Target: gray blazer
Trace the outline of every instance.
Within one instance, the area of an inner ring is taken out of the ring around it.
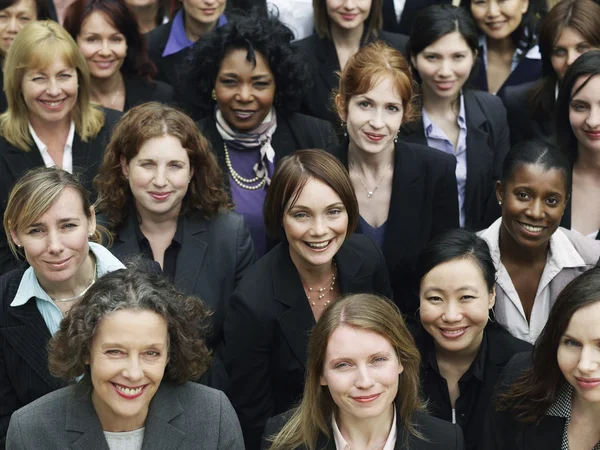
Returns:
[[[244,446],[241,430],[237,417],[227,397],[220,391],[198,384],[190,382],[178,385],[163,381],[151,402],[145,425],[145,432],[142,450],[242,450]],[[6,444],[7,450],[35,449],[110,450],[91,400],[89,382],[86,377],[77,384],[53,392],[44,396],[13,413],[9,426]]]

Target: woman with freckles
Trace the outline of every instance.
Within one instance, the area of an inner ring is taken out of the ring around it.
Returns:
[[[358,220],[357,201],[347,172],[336,158],[321,150],[300,150],[280,161],[268,192],[264,210],[267,229],[271,235],[284,240],[250,268],[232,295],[224,327],[225,341],[225,361],[231,384],[229,396],[240,419],[247,450],[257,450],[266,420],[291,408],[300,398],[303,389],[309,332],[329,305],[334,304],[341,294],[374,292],[390,298],[391,290],[383,256],[376,244],[366,236],[352,234]]]
[[[571,193],[571,167],[566,157],[556,147],[543,141],[527,141],[514,146],[505,157],[501,178],[496,184],[496,196],[502,210],[502,216],[487,229],[480,232],[480,236],[487,241],[497,271],[495,319],[519,339],[534,343],[545,325],[551,308],[561,290],[575,277],[595,266],[600,256],[600,242],[559,226]]]
[[[65,381],[79,380],[65,388],[52,393],[13,413],[7,437],[7,449],[22,450],[38,448],[70,448],[150,450],[243,450],[242,434],[234,410],[223,392],[191,382],[199,377],[207,367],[210,357],[204,341],[204,323],[208,313],[200,299],[183,294],[161,275],[144,271],[141,264],[109,273],[95,284],[62,322],[59,330],[49,344],[49,364],[51,373]]]
[[[414,119],[416,113],[413,97],[413,80],[408,63],[399,52],[380,42],[376,42],[361,48],[348,62],[340,78],[336,104],[339,117],[345,124],[346,139],[333,151],[348,169],[359,207],[359,223],[357,231],[366,234],[375,240],[384,253],[392,282],[394,298],[402,312],[412,317],[418,306],[418,296],[414,289],[413,265],[421,249],[433,237],[444,230],[459,227],[459,215],[457,185],[455,173],[456,159],[453,155],[418,144],[405,142],[399,135],[401,126]]]
[[[499,383],[499,393],[491,405],[487,416],[483,442],[481,448],[485,450],[600,450],[600,344],[600,268],[596,267],[576,278],[561,292],[552,308],[547,323],[531,353],[516,355],[508,364]]]
[[[469,231],[454,229],[437,236],[425,246],[416,265],[417,275],[420,279],[420,323],[414,328],[413,333],[421,355],[421,386],[431,414],[441,419],[460,425],[465,435],[465,449],[477,450],[482,437],[483,421],[490,402],[493,389],[504,367],[514,354],[531,350],[531,344],[516,338],[496,322],[494,308],[496,293],[496,270],[486,242]]]
[[[357,294],[344,297],[327,309],[313,330],[309,342],[306,381],[302,400],[296,408],[268,421],[263,448],[273,450],[336,450],[359,449],[396,450],[447,450],[464,449],[463,437],[460,427],[428,415],[420,393],[419,367],[420,355],[398,309],[390,301],[371,294]]]

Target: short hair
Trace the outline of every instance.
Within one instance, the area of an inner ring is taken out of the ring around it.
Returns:
[[[104,154],[104,158],[98,173],[94,180],[94,185],[99,195],[98,210],[107,216],[110,232],[115,232],[125,218],[127,204],[132,195],[128,182],[123,174],[120,160],[123,156],[128,163],[137,155],[142,145],[149,140],[157,137],[172,136],[179,139],[189,158],[193,175],[182,204],[181,215],[192,209],[200,210],[206,218],[213,218],[222,209],[232,209],[229,197],[223,186],[224,176],[207,140],[190,117],[177,109],[155,102],[150,102],[135,107],[124,114],[116,125]]]
[[[50,17],[48,9],[47,0],[34,0],[36,7],[36,20],[46,20],[50,19]],[[2,10],[12,6],[21,0],[0,0],[0,10]]]
[[[347,112],[349,102],[352,97],[365,94],[386,76],[391,77],[393,85],[402,102],[403,114],[402,123],[412,122],[418,115],[419,110],[414,103],[414,94],[416,85],[411,74],[410,65],[400,52],[381,41],[376,41],[363,47],[349,59],[340,75],[338,91],[334,95],[337,100],[334,102],[336,110],[340,115],[340,110]]]
[[[343,325],[360,330],[373,332],[388,340],[395,351],[404,370],[399,376],[399,385],[395,401],[396,411],[403,430],[398,432],[399,439],[403,436],[408,437],[409,432],[422,440],[423,437],[412,423],[413,414],[426,410],[421,395],[419,370],[421,358],[413,338],[406,325],[398,308],[391,301],[376,295],[363,293],[349,295],[337,300],[327,308],[311,332],[308,347],[308,356],[303,397],[300,404],[280,433],[272,438],[273,443],[272,450],[289,450],[304,447],[315,450],[318,434],[324,434],[331,438],[329,423],[337,407],[331,396],[327,386],[321,386],[320,379],[323,373],[328,343],[334,331]]]
[[[49,209],[54,204],[65,189],[69,188],[75,191],[81,200],[84,215],[91,220],[91,210],[93,206],[90,200],[90,195],[77,176],[55,167],[39,167],[29,171],[18,180],[11,190],[3,220],[3,224],[10,250],[17,258],[24,257],[22,251],[18,249],[11,235],[11,231],[23,230],[33,223]],[[92,240],[99,241],[100,237],[97,230]]]
[[[101,108],[90,104],[90,77],[87,64],[76,43],[64,29],[55,22],[49,20],[29,23],[18,34],[10,47],[5,60],[4,81],[4,89],[7,98],[8,108],[0,117],[0,133],[11,145],[28,152],[34,143],[28,129],[28,111],[22,95],[22,81],[27,70],[44,68],[58,59],[62,59],[65,64],[75,69],[78,76],[78,96],[71,115],[77,133],[85,143],[95,137],[104,125],[104,114]]]
[[[366,42],[373,38],[377,37],[378,33],[382,28],[383,24],[383,0],[372,0],[370,11],[365,23],[365,31],[363,34],[363,42]],[[331,39],[331,35],[330,31],[331,21],[327,12],[326,0],[313,0],[313,9],[314,27],[317,34],[321,39]]]
[[[576,94],[583,89],[592,78],[600,74],[600,50],[590,50],[577,58],[567,71],[562,82],[557,101],[555,129],[557,142],[562,152],[566,155],[572,164],[576,162],[578,155],[578,141],[573,131],[570,123],[569,114],[571,101]],[[587,79],[580,85],[576,91],[572,90],[580,77],[587,77]]]
[[[68,381],[86,372],[86,359],[90,357],[92,342],[103,319],[118,310],[151,311],[162,317],[168,324],[169,359],[165,372],[165,379],[179,384],[199,378],[209,365],[210,354],[205,344],[205,335],[207,331],[208,315],[206,308],[200,299],[183,293],[159,273],[152,273],[140,260],[125,269],[120,269],[109,273],[100,278],[73,307],[62,321],[59,330],[49,342],[49,369],[54,376]]]
[[[547,322],[537,340],[532,353],[533,366],[523,373],[511,386],[508,391],[499,397],[498,409],[515,411],[517,420],[525,423],[532,423],[541,420],[550,406],[555,402],[560,388],[566,381],[558,365],[557,354],[560,340],[567,329],[573,315],[580,309],[600,301],[600,267],[594,267],[571,281],[560,293],[551,309]]]
[[[426,8],[419,12],[413,24],[412,30],[407,45],[407,60],[411,65],[415,79],[420,83],[420,76],[418,72],[412,64],[411,58],[414,58],[426,48],[445,36],[454,32],[458,32],[465,41],[470,50],[474,53],[478,51],[479,43],[478,30],[474,22],[464,9],[452,5],[438,4]]]
[[[259,53],[265,58],[274,77],[276,93],[273,105],[279,115],[288,115],[299,109],[312,82],[308,65],[297,49],[289,44],[293,38],[292,31],[275,18],[256,16],[254,12],[246,17],[233,17],[227,24],[217,28],[198,41],[195,45],[191,64],[187,75],[188,80],[197,92],[197,104],[203,105],[206,113],[214,112],[215,101],[211,94],[223,59],[229,51],[239,49],[247,50],[247,60],[256,64],[255,53]]]
[[[571,166],[565,156],[556,146],[541,139],[534,139],[526,141],[520,142],[512,146],[512,147],[506,155],[503,163],[500,181],[503,186],[511,179],[518,168],[524,165],[541,165],[545,171],[553,169],[563,172],[565,181],[565,192],[570,196],[572,184],[572,173]]]
[[[113,25],[125,38],[127,46],[127,53],[120,71],[125,76],[134,76],[149,79],[156,75],[157,70],[155,64],[149,59],[146,39],[139,31],[137,21],[123,0],[77,0],[68,7],[64,22],[64,27],[76,42],[81,31],[81,27],[86,19],[95,12],[102,13],[107,21]]]
[[[282,158],[278,164],[269,187],[264,205],[264,220],[267,232],[272,238],[285,238],[283,231],[283,220],[286,213],[296,202],[307,182],[312,178],[321,181],[327,185],[339,196],[347,211],[348,219],[347,236],[351,235],[357,227],[359,217],[358,202],[348,172],[338,159],[323,150],[308,149],[296,151],[292,155]]]

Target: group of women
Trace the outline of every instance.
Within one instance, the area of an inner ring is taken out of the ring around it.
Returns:
[[[358,449],[432,449],[597,448],[599,444],[600,346],[598,296],[600,245],[599,164],[600,112],[600,7],[591,0],[562,0],[545,15],[537,3],[524,0],[477,0],[431,6],[417,14],[410,37],[382,32],[382,0],[314,0],[315,35],[292,43],[293,33],[274,17],[228,12],[224,0],[184,0],[171,21],[161,24],[173,5],[116,0],[75,0],[61,15],[64,26],[44,18],[46,1],[16,0],[0,10],[0,49],[6,106],[0,118],[0,202],[4,229],[0,247],[0,448],[55,448]]]

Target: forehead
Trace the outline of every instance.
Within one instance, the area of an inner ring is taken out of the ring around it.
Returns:
[[[562,29],[558,35],[556,41],[556,45],[563,45],[567,46],[570,45],[574,45],[578,43],[586,41],[586,40],[578,31],[571,27],[567,26]]]
[[[547,169],[540,164],[520,164],[514,171],[511,177],[505,182],[509,186],[526,186],[534,188],[539,191],[560,192],[565,192],[566,188],[566,179],[563,171],[555,168]]]
[[[434,287],[451,290],[455,288],[462,287],[467,284],[472,286],[480,284],[486,285],[483,273],[478,264],[471,258],[459,258],[444,262],[434,267],[426,274],[421,283],[422,288],[429,288]]]
[[[572,337],[582,340],[600,340],[600,299],[590,305],[585,306],[576,311],[571,318],[567,327],[565,333]]]
[[[17,0],[11,5],[3,9],[0,9],[0,12],[4,11],[17,13],[20,12],[26,12],[34,14],[38,13],[37,12],[37,5],[35,0]]]
[[[389,74],[384,76],[381,76],[374,79],[368,91],[362,94],[359,94],[355,97],[367,97],[373,100],[388,103],[397,103],[402,104],[403,102],[401,96],[400,97],[398,87],[393,78]]]
[[[163,135],[148,139],[141,145],[136,156],[133,158],[142,159],[165,160],[180,160],[189,161],[187,150],[182,145],[181,141],[176,137],[169,135]]]
[[[53,204],[36,220],[33,222],[52,222],[67,217],[81,216],[81,218],[86,215],[83,210],[83,200],[78,192],[74,188],[66,187],[60,193]]]
[[[118,31],[115,27],[113,22],[105,12],[99,11],[94,11],[86,17],[81,26],[80,33],[90,32],[99,33],[113,33]]]
[[[101,319],[96,333],[94,337],[94,343],[101,345],[105,342],[115,343],[125,345],[130,345],[154,343],[161,343],[166,344],[168,340],[168,325],[166,320],[158,314],[152,311],[144,310],[125,309],[115,311],[105,316]]]
[[[586,74],[579,77],[574,84],[571,93],[578,92],[574,95],[572,94],[574,99],[579,98],[584,98],[589,101],[593,102],[596,101],[600,101],[600,74],[593,75],[590,79],[590,74]],[[579,89],[585,82],[585,85],[579,91]]]
[[[454,31],[443,36],[438,39],[426,47],[423,51],[425,52],[429,51],[439,53],[453,53],[461,51],[470,51],[468,44],[464,37],[457,31]]]
[[[256,65],[247,59],[248,51],[247,49],[234,48],[227,51],[221,62],[220,72],[229,72],[241,74],[267,74],[272,75],[269,63],[262,53],[255,50],[254,53]]]
[[[376,353],[382,352],[395,353],[392,345],[388,339],[379,334],[369,330],[365,330],[345,325],[341,325],[333,331],[328,342],[326,354],[326,359],[334,359],[342,357],[349,357],[356,358],[367,357]]]
[[[306,182],[293,205],[289,204],[296,196],[292,196],[288,202],[287,210],[293,206],[301,206],[313,209],[320,209],[336,203],[341,203],[342,201],[341,197],[329,185],[318,179],[310,177]]]

